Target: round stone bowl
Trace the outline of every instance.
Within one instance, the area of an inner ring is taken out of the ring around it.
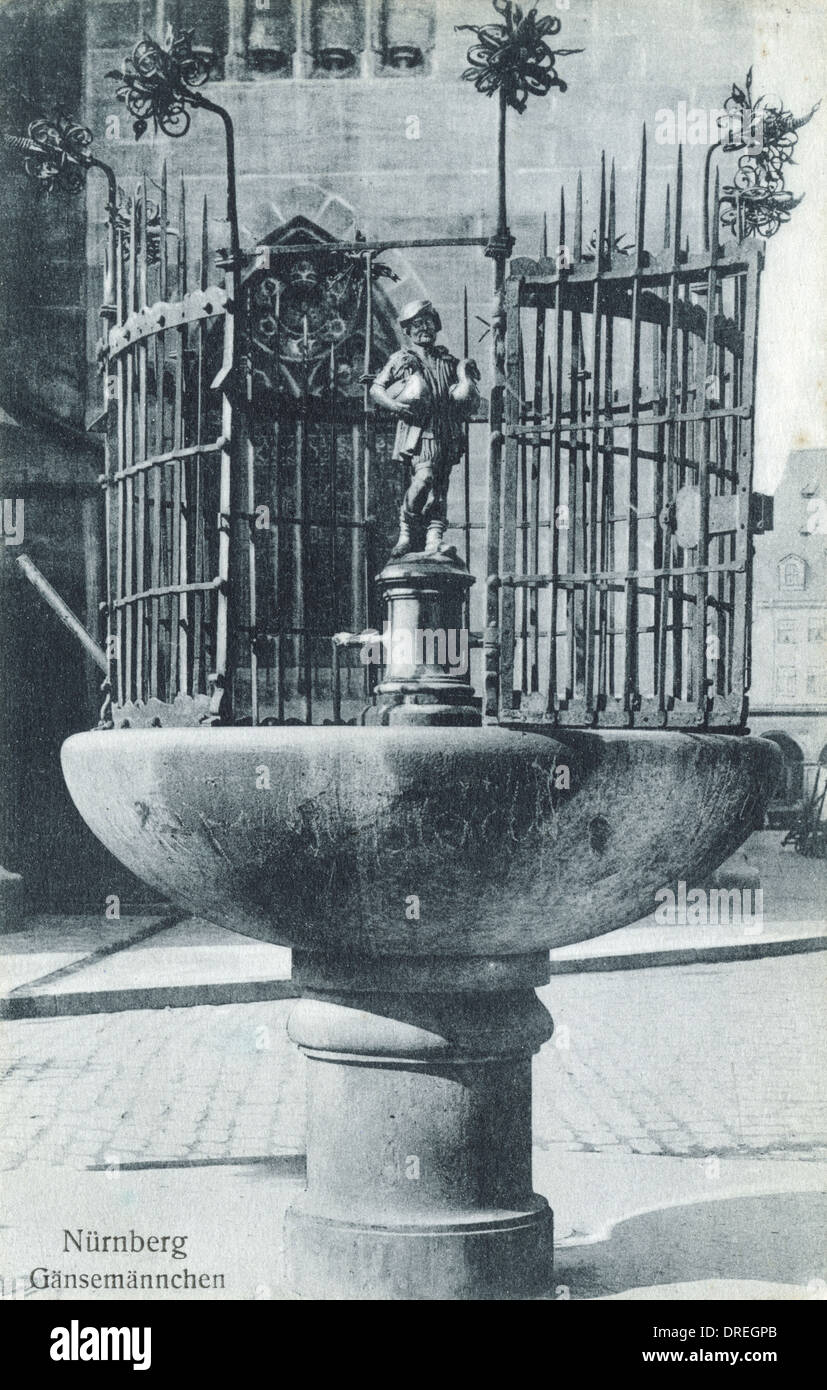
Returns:
[[[175,905],[246,935],[338,959],[390,956],[508,957],[546,950],[620,928],[651,910],[657,889],[682,880],[697,887],[759,824],[774,775],[776,749],[765,739],[669,732],[519,731],[496,728],[290,727],[94,731],[71,736],[62,748],[63,774],[75,804],[92,831],[127,868]]]

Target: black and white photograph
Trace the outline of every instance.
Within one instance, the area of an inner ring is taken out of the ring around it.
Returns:
[[[597,1335],[622,1303],[631,1365],[786,1363],[776,1305],[827,1299],[827,178],[827,7],[824,0],[82,0],[0,0],[0,577],[0,1293],[12,1312],[43,1304],[42,1365],[109,1360],[162,1370],[153,1319],[191,1303],[524,1302],[597,1305],[577,1336]]]

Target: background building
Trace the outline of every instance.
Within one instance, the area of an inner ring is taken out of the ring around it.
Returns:
[[[756,539],[754,582],[752,687],[750,693],[750,731],[767,736],[778,744],[785,758],[784,778],[776,793],[774,814],[801,801],[812,787],[818,765],[827,766],[827,450],[807,449],[791,453],[774,498],[774,530]]]

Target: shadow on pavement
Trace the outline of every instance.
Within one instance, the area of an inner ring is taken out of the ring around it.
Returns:
[[[575,1298],[594,1298],[657,1285],[740,1280],[800,1286],[805,1298],[807,1285],[825,1278],[824,1228],[827,1223],[827,1194],[809,1192],[732,1197],[648,1211],[618,1222],[606,1239],[577,1246],[560,1247],[556,1256],[555,1283],[570,1286]]]

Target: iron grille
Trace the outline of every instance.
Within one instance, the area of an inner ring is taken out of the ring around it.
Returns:
[[[149,201],[145,179],[121,210],[115,232],[115,306],[104,357],[108,384],[109,465],[103,479],[107,510],[108,634],[113,719],[118,725],[202,722],[269,723],[353,721],[368,702],[377,669],[360,662],[359,634],[382,624],[375,607],[373,579],[392,546],[402,485],[398,464],[391,462],[393,425],[375,415],[364,381],[399,344],[394,311],[377,281],[388,271],[362,243],[339,244],[300,217],[269,240],[237,290],[227,253],[217,253],[225,284],[212,282],[209,205],[202,204],[197,284],[189,272],[186,198],[183,182],[172,218],[164,170],[157,207]],[[462,466],[460,541],[470,559],[472,527],[471,450],[467,446]],[[481,237],[415,242],[422,247],[483,244]]]
[[[142,708],[196,698],[205,706],[211,689],[227,670],[229,551],[226,524],[231,464],[232,403],[225,390],[216,422],[207,407],[212,385],[207,352],[211,328],[217,325],[224,361],[232,360],[232,320],[226,287],[210,282],[206,201],[203,207],[199,279],[192,285],[188,264],[186,202],[182,183],[176,217],[170,221],[165,172],[158,206],[153,209],[143,180],[120,218],[115,233],[115,321],[109,332],[106,370],[114,386],[109,400],[110,458],[117,461],[104,478],[107,517],[110,644],[113,702],[135,720]]]
[[[633,245],[617,237],[614,165],[607,190],[605,156],[602,162],[596,234],[584,245],[582,184],[578,188],[570,238],[562,192],[556,255],[512,261],[506,287],[506,407],[503,473],[489,482],[489,554],[496,562],[487,582],[500,590],[500,632],[487,635],[499,656],[500,690],[487,712],[508,721],[581,726],[732,728],[744,725],[748,684],[754,379],[761,243],[744,239],[720,245],[717,189],[708,250],[692,255],[684,239],[682,161],[679,153],[674,202],[667,193],[662,250],[646,251],[646,137],[638,169]]]

